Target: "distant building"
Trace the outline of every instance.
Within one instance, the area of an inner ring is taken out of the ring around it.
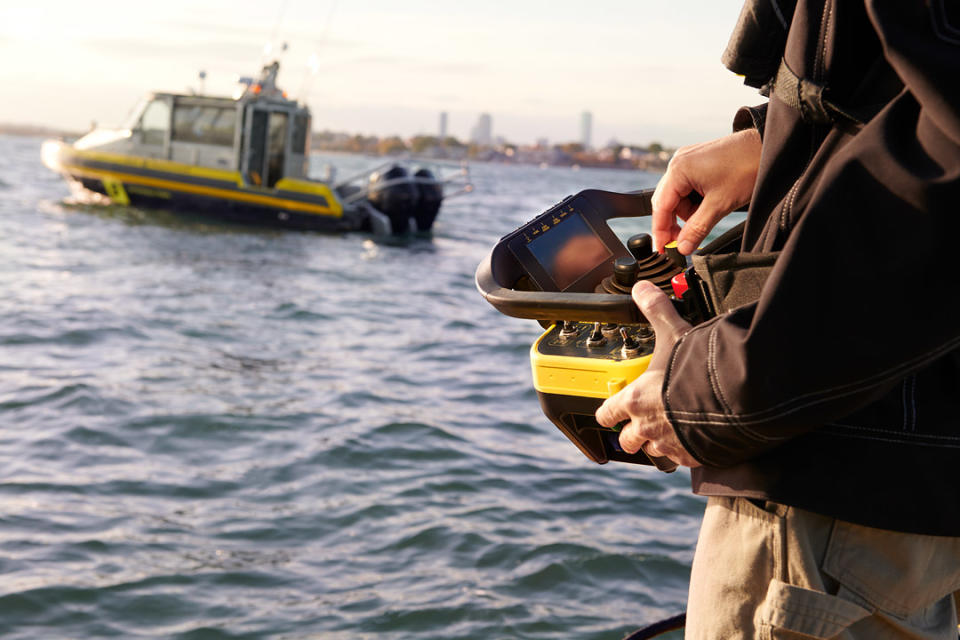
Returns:
[[[448,114],[445,112],[441,112],[439,119],[439,139],[442,143],[448,137],[447,133],[448,127]]]
[[[472,129],[470,138],[471,142],[481,146],[490,146],[492,142],[492,119],[489,113],[481,113],[476,124]]]
[[[549,146],[549,140],[546,138],[538,138],[536,142],[536,144],[537,148],[542,149],[547,149]]]
[[[592,113],[587,111],[581,113],[580,126],[581,133],[580,138],[580,142],[585,150],[589,150],[592,146],[591,142],[592,134]]]

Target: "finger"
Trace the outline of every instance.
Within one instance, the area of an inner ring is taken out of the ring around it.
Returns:
[[[678,335],[686,331],[691,325],[680,316],[670,300],[660,288],[648,281],[638,281],[634,286],[631,292],[635,303],[643,315],[651,325],[658,338],[662,337],[668,334]]]
[[[688,255],[701,245],[718,221],[730,213],[730,209],[719,201],[718,197],[712,197],[708,194],[700,205],[690,214],[677,237],[678,249],[681,254]]]
[[[676,239],[681,230],[676,219],[686,219],[691,213],[690,207],[691,203],[685,196],[692,190],[687,181],[668,169],[667,173],[659,182],[651,199],[652,209],[651,232],[656,250],[661,253],[664,245]]]
[[[654,209],[651,221],[651,234],[653,238],[655,250],[662,253],[664,245],[678,238],[681,228],[677,222],[677,215],[674,209]]]
[[[630,417],[626,409],[625,402],[622,401],[621,391],[605,400],[595,413],[595,418],[600,425],[606,428],[612,429],[617,425]]]
[[[635,427],[635,424],[631,422],[620,432],[618,440],[620,446],[627,454],[633,454],[640,451],[647,439],[639,434],[639,429]]]
[[[648,440],[641,448],[646,455],[651,458],[662,457],[666,457],[666,454],[659,449],[654,441]]]

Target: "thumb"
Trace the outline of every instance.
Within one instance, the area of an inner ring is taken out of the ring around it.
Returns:
[[[644,316],[651,325],[658,339],[671,335],[675,337],[685,332],[691,325],[681,317],[666,294],[650,281],[637,281],[632,290],[632,298]]]

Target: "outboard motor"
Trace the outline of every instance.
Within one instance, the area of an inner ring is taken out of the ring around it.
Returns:
[[[429,231],[439,211],[443,197],[443,190],[441,184],[430,170],[426,168],[421,168],[413,174],[417,180],[416,185],[419,196],[419,201],[414,214],[417,230],[422,232]]]
[[[402,234],[407,232],[409,228],[409,219],[415,215],[419,197],[418,191],[415,184],[409,178],[409,174],[406,169],[398,165],[394,165],[384,171],[373,172],[370,176],[368,201],[390,219],[393,234]]]

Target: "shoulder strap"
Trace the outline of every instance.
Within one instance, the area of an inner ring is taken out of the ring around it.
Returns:
[[[811,124],[830,124],[860,127],[871,119],[903,88],[903,84],[896,75],[889,72],[889,68],[884,58],[878,58],[869,68],[860,84],[854,92],[852,100],[853,106],[842,106],[830,99],[828,87],[809,79],[797,75],[782,58],[773,86],[773,93],[786,104],[800,111],[803,120]]]

